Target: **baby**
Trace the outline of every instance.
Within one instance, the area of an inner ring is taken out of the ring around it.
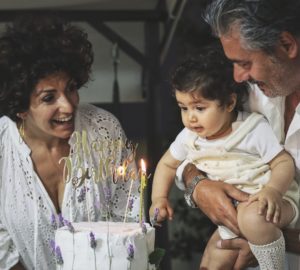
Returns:
[[[237,202],[238,224],[243,237],[249,241],[250,248],[260,264],[262,270],[264,265],[270,265],[270,269],[283,269],[285,250],[284,238],[280,229],[296,221],[298,216],[299,189],[294,179],[294,164],[292,159],[279,143],[266,119],[261,115],[254,113],[250,114],[242,111],[242,105],[248,93],[246,85],[235,83],[232,77],[232,66],[228,61],[221,50],[208,48],[196,59],[189,59],[185,61],[176,68],[171,81],[177,102],[181,112],[182,122],[185,127],[180,133],[160,160],[155,171],[152,194],[152,204],[149,215],[153,215],[154,209],[159,208],[159,222],[167,218],[171,220],[174,214],[168,199],[170,188],[174,181],[176,169],[184,161],[194,163],[211,181],[222,181],[234,185],[243,191],[250,194],[249,200],[245,202]],[[215,261],[215,269],[232,269],[237,255],[237,251],[220,249],[216,248],[215,252],[208,257]],[[209,241],[216,241],[238,237],[225,226],[220,226]],[[267,252],[271,256],[264,256]]]

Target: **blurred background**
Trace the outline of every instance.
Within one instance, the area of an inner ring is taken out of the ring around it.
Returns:
[[[41,13],[45,10],[53,10],[67,19],[85,29],[93,45],[95,56],[92,80],[86,87],[80,90],[81,103],[89,102],[111,111],[119,118],[129,139],[138,144],[137,162],[141,157],[146,160],[148,173],[153,174],[156,164],[182,127],[180,114],[168,83],[170,73],[175,64],[187,56],[199,52],[203,46],[215,41],[211,36],[208,26],[204,22],[201,15],[208,0],[25,0],[0,0],[0,30],[17,16],[25,12]],[[166,222],[162,228],[157,229],[156,245],[167,250],[166,255],[162,263],[162,270],[198,269],[201,254],[214,227],[206,217],[197,209],[189,209],[186,205],[181,191],[174,187],[171,193],[172,204],[175,209],[175,219],[171,222]],[[149,206],[152,178],[147,185],[147,205]]]

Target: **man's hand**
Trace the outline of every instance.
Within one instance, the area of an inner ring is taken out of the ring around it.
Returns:
[[[248,200],[248,194],[245,193],[237,189],[233,186],[220,181],[202,180],[197,185],[193,193],[193,198],[197,205],[202,210],[204,214],[208,216],[212,222],[218,225],[223,225],[227,227],[231,230],[238,235],[240,234],[237,221],[237,213],[232,201],[234,199],[240,202]]]
[[[232,199],[243,202],[248,200],[249,195],[239,190],[233,186],[225,183],[221,181],[201,180],[196,186],[193,193],[193,199],[197,205],[203,212],[203,213],[209,217],[212,222],[218,225],[223,225],[227,227],[231,230],[238,235],[240,234],[238,227],[236,210],[232,203]],[[186,186],[190,183],[195,176],[202,173],[192,164],[187,164],[183,172],[183,178]]]
[[[246,240],[242,238],[234,238],[236,239],[225,240],[221,240],[217,243],[217,247],[223,249],[231,249],[238,250],[239,254],[237,259],[233,268],[234,270],[238,270],[243,269],[247,267],[254,267],[258,265],[258,263],[256,259],[252,253],[248,244],[247,240]]]

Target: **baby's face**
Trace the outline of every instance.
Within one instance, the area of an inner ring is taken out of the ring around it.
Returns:
[[[181,115],[184,126],[194,132],[198,134],[198,136],[208,139],[215,139],[220,138],[227,135],[231,132],[232,114],[232,109],[226,108],[221,107],[218,101],[214,100],[209,100],[204,98],[199,95],[195,96],[195,95],[189,92],[185,92],[175,91],[175,94],[178,105],[181,110]]]

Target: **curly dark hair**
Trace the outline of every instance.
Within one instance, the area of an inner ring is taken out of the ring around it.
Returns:
[[[11,25],[7,25],[6,30],[0,39],[0,116],[6,115],[17,122],[17,113],[23,112],[29,109],[30,96],[39,80],[58,72],[64,72],[74,80],[78,89],[84,85],[90,78],[93,57],[92,44],[87,40],[87,35],[84,31],[77,27],[72,25],[53,14],[41,14],[40,16],[28,14],[16,20]]]
[[[215,100],[219,101],[221,108],[231,104],[231,94],[235,93],[237,96],[237,100],[235,108],[235,111],[242,110],[243,104],[248,96],[248,87],[246,83],[235,83],[233,76],[233,67],[225,55],[220,44],[211,44],[211,45],[203,48],[200,54],[192,57],[189,57],[177,66],[174,70],[171,77],[171,85],[173,91],[188,92],[192,92],[200,95],[209,100]]]

